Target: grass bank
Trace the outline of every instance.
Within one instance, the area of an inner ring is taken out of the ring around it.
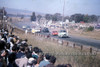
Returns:
[[[98,30],[90,31],[82,31],[78,30],[80,31],[71,30],[70,29],[69,34],[76,36],[79,36],[87,38],[92,38],[93,39],[100,40],[100,30],[96,31]]]
[[[36,36],[31,34],[27,34],[27,35],[23,33],[13,33],[23,39],[27,38],[28,39],[28,43],[30,46],[30,43],[33,47],[37,47],[36,46],[42,49],[44,53],[49,53],[55,56],[56,56],[57,60],[55,65],[60,64],[66,64],[70,63],[73,67],[85,67],[83,66],[88,67],[100,67],[100,63],[99,65],[100,60],[100,56],[95,53],[94,54],[90,54],[87,50],[81,51],[78,49],[70,47],[63,46],[57,43],[50,41],[47,40],[49,39],[38,37],[40,36]]]

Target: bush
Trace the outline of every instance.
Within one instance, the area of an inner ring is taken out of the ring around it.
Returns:
[[[94,29],[95,28],[91,26],[87,28],[87,31],[93,31]]]

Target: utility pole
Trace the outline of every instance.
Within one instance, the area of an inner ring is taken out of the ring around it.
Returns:
[[[62,22],[62,29],[63,27],[64,16],[65,4],[65,0],[64,1],[63,7],[63,11]]]
[[[63,25],[64,20],[64,16],[65,6],[65,0],[64,1],[63,8],[63,12],[62,23],[62,28],[64,28]],[[67,38],[68,36],[69,31],[67,27]]]
[[[64,16],[65,4],[65,0],[64,0],[63,11],[63,16],[62,21],[64,21]]]

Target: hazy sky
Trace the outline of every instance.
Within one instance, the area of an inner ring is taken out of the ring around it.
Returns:
[[[27,10],[38,12],[45,13],[51,13],[52,14],[57,13],[61,13],[62,15],[63,11],[63,8],[64,0],[0,0],[0,7],[6,7],[18,9]],[[100,0],[65,0],[65,12],[64,10],[65,15],[71,15],[77,13],[87,14],[91,14],[100,15]]]

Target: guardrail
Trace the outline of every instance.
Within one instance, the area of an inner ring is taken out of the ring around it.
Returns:
[[[47,37],[47,35],[44,35],[39,33],[35,33],[32,35],[40,37],[45,38],[46,41],[51,41],[57,43],[59,45],[65,46],[68,47],[76,48],[82,51],[85,50],[89,51],[91,53],[96,52],[100,52],[100,49],[90,46],[87,46],[83,44],[73,42],[59,39],[52,37]],[[31,34],[32,34],[32,33],[31,32]]]

